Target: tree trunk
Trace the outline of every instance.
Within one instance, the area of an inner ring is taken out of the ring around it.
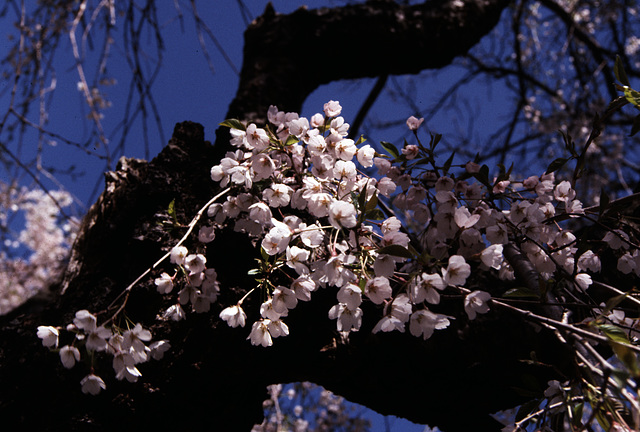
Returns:
[[[499,429],[488,414],[524,402],[532,382],[542,388],[561,371],[569,374],[565,351],[553,336],[510,315],[493,311],[468,326],[457,301],[450,304],[451,315],[458,316],[450,328],[425,341],[406,334],[371,334],[380,313],[364,307],[363,327],[344,344],[327,312],[336,303],[335,290],[329,288],[313,293],[313,302],[300,304],[286,319],[292,334],[275,340],[272,348],[253,347],[247,340],[248,328],[231,329],[217,317],[222,307],[215,305],[209,314],[189,314],[187,320],[176,323],[155,319],[158,314],[176,301],[158,294],[150,276],[133,289],[126,309],[127,317],[152,329],[155,339],[168,339],[173,347],[162,360],[142,364],[140,381],[135,384],[115,380],[109,360],[98,360],[96,372],[104,378],[108,388],[95,398],[81,394],[79,382],[89,369],[84,364],[66,371],[55,354],[49,353],[36,337],[37,325],[67,325],[80,308],[107,315],[106,309],[122,290],[172,246],[185,230],[169,231],[156,223],[174,199],[179,222],[187,223],[204,203],[217,192],[208,172],[229,147],[221,131],[214,147],[204,139],[203,127],[188,121],[177,125],[169,145],[151,162],[123,158],[116,172],[106,174],[106,189],[84,220],[64,281],[46,298],[35,299],[0,320],[0,417],[8,430],[18,426],[44,430],[104,430],[146,428],[193,430],[249,430],[254,423],[261,423],[266,384],[309,380],[384,414],[393,414],[450,431]],[[400,6],[390,1],[373,1],[337,9],[299,10],[289,15],[276,15],[270,7],[247,30],[244,62],[238,95],[229,108],[229,116],[262,121],[270,104],[296,112],[308,94],[319,85],[333,80],[413,72],[443,66],[466,51],[496,25],[506,0],[455,2],[437,0],[414,6]],[[234,304],[253,284],[247,273],[257,252],[242,235],[229,232],[220,234],[207,250],[207,261],[218,271],[221,287],[218,305]],[[258,314],[259,301],[249,299],[244,305],[248,313]],[[534,352],[538,362],[529,361]]]

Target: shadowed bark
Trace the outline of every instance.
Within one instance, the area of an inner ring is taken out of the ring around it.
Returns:
[[[222,306],[234,303],[253,285],[247,273],[257,251],[241,236],[232,232],[221,233],[207,250],[207,260],[218,272],[222,288],[218,303],[209,314],[190,314],[187,320],[177,323],[158,320],[155,316],[175,301],[158,295],[151,276],[134,288],[127,306],[127,316],[151,329],[155,340],[168,339],[173,347],[163,360],[141,364],[142,377],[136,385],[115,380],[109,360],[99,360],[96,372],[105,379],[108,389],[96,397],[81,395],[79,381],[89,371],[85,364],[66,371],[55,354],[49,353],[35,336],[37,325],[66,325],[78,309],[87,309],[108,318],[107,308],[123,289],[175,243],[185,230],[169,231],[157,223],[174,199],[179,221],[185,224],[216,191],[208,172],[229,147],[221,131],[214,146],[207,142],[201,125],[185,121],[177,125],[169,145],[151,162],[123,158],[116,172],[106,174],[106,189],[84,220],[64,281],[47,297],[37,298],[0,320],[0,417],[5,425],[38,428],[42,430],[105,430],[143,428],[194,430],[248,430],[261,419],[266,384],[309,380],[384,414],[393,414],[449,431],[499,429],[488,414],[525,402],[532,387],[545,388],[547,380],[568,372],[566,353],[553,336],[506,313],[492,312],[468,326],[458,300],[442,303],[456,319],[450,328],[425,341],[406,334],[370,334],[380,312],[364,308],[363,328],[344,344],[327,314],[335,299],[335,290],[327,289],[313,293],[313,302],[300,304],[286,319],[292,333],[269,348],[254,347],[246,340],[248,329],[231,329],[217,317]],[[434,1],[414,6],[400,6],[386,0],[317,11],[299,10],[289,15],[277,15],[270,7],[246,32],[245,58],[238,95],[229,108],[229,116],[262,120],[270,103],[295,112],[313,89],[332,80],[417,72],[423,69],[442,67],[477,43],[497,22],[506,1],[467,2]],[[249,315],[257,316],[259,302],[250,298],[244,305]],[[313,52],[324,53],[314,62]]]

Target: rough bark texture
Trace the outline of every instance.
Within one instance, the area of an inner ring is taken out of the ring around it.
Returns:
[[[487,414],[524,402],[532,382],[544,388],[546,381],[566,369],[563,350],[550,335],[511,316],[494,312],[482,317],[472,326],[466,326],[457,301],[451,304],[451,314],[460,316],[450,328],[425,341],[403,334],[370,334],[379,313],[365,309],[363,328],[344,345],[326,313],[335,302],[335,292],[329,289],[315,292],[313,302],[300,304],[287,318],[292,335],[278,339],[272,348],[252,347],[246,339],[248,329],[232,329],[218,319],[219,305],[208,314],[194,314],[180,324],[155,319],[171,302],[156,293],[151,276],[133,289],[126,315],[151,327],[155,339],[168,339],[173,347],[164,360],[140,365],[143,376],[137,384],[115,381],[109,361],[98,361],[99,372],[109,388],[96,398],[80,394],[79,382],[88,370],[83,364],[70,371],[63,369],[57,355],[49,353],[35,336],[37,325],[65,325],[80,308],[102,313],[120,292],[183,235],[180,229],[170,232],[156,224],[175,198],[179,221],[186,223],[215,192],[208,172],[227,147],[226,142],[207,143],[201,126],[187,121],[177,125],[169,145],[151,162],[123,159],[117,171],[106,175],[106,190],[87,215],[63,283],[47,298],[35,300],[0,320],[0,418],[9,431],[17,427],[45,430],[132,430],[140,426],[150,430],[248,430],[262,419],[261,403],[268,383],[310,380],[384,414],[393,414],[449,431],[500,429]],[[283,17],[269,9],[246,32],[245,59],[238,96],[229,109],[230,117],[262,118],[269,104],[296,111],[315,86],[337,79],[397,73],[411,73],[448,64],[454,56],[464,53],[496,24],[505,1],[466,2],[464,8],[440,0],[406,8],[384,1],[319,11],[300,10]],[[238,234],[222,233],[207,251],[207,259],[218,271],[222,287],[219,304],[233,303],[252,285],[246,276],[256,250]],[[258,314],[256,299],[244,303],[249,314]],[[321,61],[311,61],[312,50],[325,51]],[[527,362],[534,351],[540,363]],[[540,365],[553,364],[556,370]]]

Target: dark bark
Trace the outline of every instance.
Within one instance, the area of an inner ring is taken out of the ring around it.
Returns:
[[[363,328],[343,344],[326,312],[336,301],[333,289],[317,291],[312,302],[299,305],[287,319],[292,335],[276,340],[272,348],[253,347],[245,339],[249,329],[231,329],[217,318],[221,306],[215,306],[210,314],[192,314],[179,324],[155,319],[157,314],[173,302],[156,293],[151,276],[134,288],[126,310],[129,318],[151,328],[155,339],[168,339],[173,347],[163,360],[140,365],[143,376],[137,384],[115,381],[109,359],[99,361],[97,373],[105,379],[108,389],[95,398],[80,393],[79,381],[88,371],[84,364],[70,371],[63,369],[56,354],[49,353],[35,336],[37,325],[66,325],[77,310],[86,308],[106,319],[106,309],[128,284],[168,249],[184,231],[170,232],[156,224],[174,198],[179,220],[185,224],[215,192],[208,171],[228,146],[220,140],[214,147],[205,141],[202,126],[188,122],[177,125],[169,145],[152,161],[122,160],[117,172],[107,174],[106,190],[87,215],[63,284],[47,299],[34,300],[0,320],[0,417],[8,430],[24,426],[44,430],[132,430],[138,427],[162,430],[248,430],[262,419],[261,403],[268,383],[310,380],[385,414],[393,414],[450,431],[499,429],[488,414],[524,402],[531,382],[542,388],[563,369],[567,374],[566,354],[553,335],[538,330],[516,317],[494,311],[468,327],[458,300],[443,304],[457,318],[451,327],[424,341],[405,334],[370,334],[380,312],[365,309]],[[436,1],[406,8],[387,1],[316,11],[299,10],[288,16],[277,16],[270,10],[246,31],[245,61],[238,95],[229,109],[230,117],[263,118],[270,103],[287,110],[298,110],[307,95],[318,85],[337,79],[415,72],[448,64],[452,58],[465,52],[496,24],[506,1],[468,2],[459,9],[450,2]],[[238,234],[223,232],[207,250],[207,259],[217,269],[222,287],[219,304],[231,304],[252,286],[246,275],[256,251]],[[257,299],[244,303],[249,316],[257,316]],[[540,363],[529,362],[533,351]]]
[[[300,112],[304,99],[319,86],[333,81],[398,74],[415,74],[426,69],[437,69],[449,65],[455,57],[463,55],[496,26],[505,7],[509,4],[509,0],[474,0],[461,2],[452,0],[434,0],[411,6],[404,6],[388,0],[377,0],[338,8],[325,8],[309,10],[303,7],[288,15],[278,15],[269,4],[264,12],[245,32],[244,56],[238,91],[228,110],[227,118],[241,118],[264,124],[268,107],[273,104],[283,111]],[[221,142],[216,141],[217,153],[220,158],[228,148],[225,134]]]

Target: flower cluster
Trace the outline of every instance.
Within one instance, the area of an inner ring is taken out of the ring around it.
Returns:
[[[0,251],[0,315],[7,313],[15,308],[31,297],[46,289],[53,283],[59,280],[64,270],[65,263],[78,226],[77,221],[72,218],[64,219],[61,214],[62,209],[71,206],[72,196],[64,191],[53,191],[45,192],[40,189],[14,189],[0,181],[0,233],[11,233],[13,221],[17,216],[24,215],[24,227],[12,237],[5,238],[4,245],[10,251]],[[12,256],[11,250],[17,251],[17,257]],[[27,254],[27,258],[20,257]]]
[[[141,375],[136,365],[146,362],[151,358],[159,360],[170,347],[169,341],[161,340],[146,344],[152,340],[151,332],[145,329],[138,323],[125,330],[114,326],[108,328],[103,325],[98,325],[97,317],[86,310],[81,310],[76,313],[72,324],[68,325],[65,330],[74,336],[72,341],[58,349],[60,336],[60,329],[52,326],[39,326],[37,330],[37,336],[41,339],[44,346],[57,351],[63,366],[69,369],[73,368],[81,359],[81,353],[79,347],[85,350],[89,359],[93,361],[94,353],[105,352],[113,357],[112,364],[117,380],[125,379],[130,382],[136,382]],[[107,387],[104,381],[93,372],[93,365],[91,365],[91,372],[81,380],[81,386],[83,393],[95,395]]]
[[[507,304],[511,297],[541,297],[537,287],[589,303],[586,293],[601,267],[600,251],[579,244],[567,221],[588,217],[570,181],[556,180],[553,171],[520,179],[503,169],[490,179],[488,167],[472,162],[453,166],[452,158],[438,165],[435,152],[440,137],[432,134],[427,145],[420,142],[422,119],[410,118],[406,123],[415,138],[415,144],[405,143],[402,150],[383,142],[387,155],[379,153],[362,139],[351,139],[338,102],[331,101],[309,119],[271,107],[268,113],[269,125],[262,127],[229,119],[222,124],[231,128],[231,142],[236,148],[211,169],[211,178],[226,189],[200,210],[183,239],[165,255],[174,267],[155,274],[154,283],[160,295],[175,296],[176,303],[157,316],[162,320],[182,320],[190,313],[209,312],[221,289],[216,272],[206,261],[206,249],[221,228],[245,233],[261,253],[256,268],[250,271],[256,281],[235,304],[222,304],[219,317],[231,327],[250,327],[246,338],[254,345],[266,347],[290,333],[286,317],[302,302],[309,302],[318,289],[334,290],[336,302],[326,313],[345,338],[362,327],[364,310],[378,310],[373,332],[407,332],[424,340],[460,321],[481,319],[495,307],[516,308]],[[126,328],[98,326],[94,316],[81,310],[68,330],[76,332],[76,341],[58,350],[64,367],[72,367],[81,357],[76,345],[83,344],[88,351],[112,354],[116,378],[136,381],[141,374],[135,365],[160,355],[169,346],[165,340],[149,344],[152,335],[138,323]],[[636,238],[630,229],[608,231],[599,242],[615,252],[620,272],[640,274],[640,260]],[[517,265],[507,259],[506,251],[514,249],[537,277],[534,291],[520,288],[528,281],[516,281]],[[593,322],[622,322],[616,311],[592,304]],[[57,350],[59,328],[43,326],[37,331],[44,345]],[[92,372],[82,382],[83,392],[98,393],[106,384]],[[188,249],[182,244],[205,212],[209,219],[196,231],[199,243]],[[501,279],[509,290],[488,288],[487,277]],[[243,303],[254,292],[262,301],[246,311]],[[633,319],[621,317],[626,325],[634,325]]]

